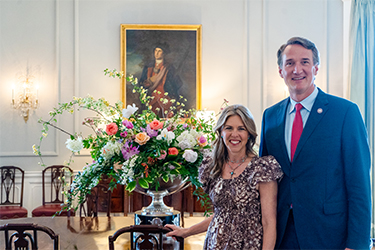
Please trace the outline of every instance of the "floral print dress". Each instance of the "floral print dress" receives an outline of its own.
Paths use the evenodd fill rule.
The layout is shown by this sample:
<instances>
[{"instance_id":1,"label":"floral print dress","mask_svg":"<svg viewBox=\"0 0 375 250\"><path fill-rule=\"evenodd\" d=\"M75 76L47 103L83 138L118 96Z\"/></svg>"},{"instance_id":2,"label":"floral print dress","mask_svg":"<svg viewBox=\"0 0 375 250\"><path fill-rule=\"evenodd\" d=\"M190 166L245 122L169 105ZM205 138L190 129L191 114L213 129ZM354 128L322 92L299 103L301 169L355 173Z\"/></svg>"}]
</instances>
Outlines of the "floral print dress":
<instances>
[{"instance_id":1,"label":"floral print dress","mask_svg":"<svg viewBox=\"0 0 375 250\"><path fill-rule=\"evenodd\" d=\"M205 158L202 165L199 170L199 177L205 192L209 194L214 208L214 216L208 228L204 245L204 249L208 250L257 249L261 249L263 230L261 220L261 209L260 196L257 184L261 182L267 182L279 179L283 174L278 163L273 156L266 156L264 157L254 157L249 163L245 169L239 176L232 179L224 179L221 177L214 179L211 178L210 172L211 158Z\"/></svg>"}]
</instances>

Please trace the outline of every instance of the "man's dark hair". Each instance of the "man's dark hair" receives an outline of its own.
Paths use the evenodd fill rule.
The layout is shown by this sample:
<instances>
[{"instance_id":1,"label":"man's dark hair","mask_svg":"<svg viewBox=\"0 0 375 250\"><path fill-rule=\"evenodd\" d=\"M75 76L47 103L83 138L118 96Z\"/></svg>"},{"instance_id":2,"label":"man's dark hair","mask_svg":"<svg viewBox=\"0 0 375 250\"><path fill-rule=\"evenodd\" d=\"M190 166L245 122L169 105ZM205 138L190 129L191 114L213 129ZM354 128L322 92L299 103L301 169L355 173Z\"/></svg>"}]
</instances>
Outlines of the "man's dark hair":
<instances>
[{"instance_id":1,"label":"man's dark hair","mask_svg":"<svg viewBox=\"0 0 375 250\"><path fill-rule=\"evenodd\" d=\"M305 38L299 37L293 37L289 39L286 44L281 45L281 46L277 52L277 62L279 67L282 68L283 61L282 58L285 48L289 45L297 44L300 45L305 48L312 51L313 57L313 61L314 65L318 64L319 66L320 62L320 59L319 52L317 48L314 43L309 40Z\"/></svg>"},{"instance_id":2,"label":"man's dark hair","mask_svg":"<svg viewBox=\"0 0 375 250\"><path fill-rule=\"evenodd\" d=\"M164 42L159 42L155 44L153 51L155 51L156 48L158 48L162 49L164 54L168 54L170 52L169 45L168 43Z\"/></svg>"}]
</instances>

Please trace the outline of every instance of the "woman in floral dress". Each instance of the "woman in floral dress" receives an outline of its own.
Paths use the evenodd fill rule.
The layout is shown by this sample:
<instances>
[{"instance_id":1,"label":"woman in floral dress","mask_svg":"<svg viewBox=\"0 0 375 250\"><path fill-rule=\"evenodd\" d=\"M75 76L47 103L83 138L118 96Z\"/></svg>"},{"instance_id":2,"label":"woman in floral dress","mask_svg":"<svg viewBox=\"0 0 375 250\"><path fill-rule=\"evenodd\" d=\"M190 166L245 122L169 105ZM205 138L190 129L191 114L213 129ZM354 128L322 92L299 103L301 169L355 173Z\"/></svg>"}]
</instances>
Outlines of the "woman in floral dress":
<instances>
[{"instance_id":1,"label":"woman in floral dress","mask_svg":"<svg viewBox=\"0 0 375 250\"><path fill-rule=\"evenodd\" d=\"M274 249L276 235L277 180L281 178L283 174L278 163L272 156L258 157L253 149L257 134L254 120L249 110L241 105L232 105L225 108L220 116L215 129L218 136L214 144L213 154L204 159L199 171L200 178L204 191L209 194L214 208L214 214L201 222L188 228L182 228L172 225L166 225L174 231L166 235L171 236L176 235L186 237L207 231L204 245L204 249L210 250L231 249Z\"/></svg>"}]
</instances>

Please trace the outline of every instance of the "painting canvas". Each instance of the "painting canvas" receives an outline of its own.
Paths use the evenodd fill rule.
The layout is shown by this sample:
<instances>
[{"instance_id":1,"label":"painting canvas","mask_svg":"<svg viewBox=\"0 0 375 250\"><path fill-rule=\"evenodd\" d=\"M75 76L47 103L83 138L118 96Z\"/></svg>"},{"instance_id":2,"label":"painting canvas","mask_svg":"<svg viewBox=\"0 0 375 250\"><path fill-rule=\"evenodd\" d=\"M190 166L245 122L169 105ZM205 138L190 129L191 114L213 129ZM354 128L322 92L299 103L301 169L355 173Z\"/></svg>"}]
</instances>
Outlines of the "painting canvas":
<instances>
[{"instance_id":1,"label":"painting canvas","mask_svg":"<svg viewBox=\"0 0 375 250\"><path fill-rule=\"evenodd\" d=\"M132 75L138 79L138 84L148 90L148 94L155 97L150 103L154 112L162 117L162 111L169 108L167 104L160 103L160 97L166 97L164 93L168 93L167 98L179 100L181 96L186 100L184 109L187 110L191 108L197 109L201 109L201 25L132 25L122 24L121 29L121 69L127 76ZM146 108L140 104L138 93L133 93L131 84L124 79L122 83L122 101L127 105L135 104L142 109Z\"/></svg>"}]
</instances>

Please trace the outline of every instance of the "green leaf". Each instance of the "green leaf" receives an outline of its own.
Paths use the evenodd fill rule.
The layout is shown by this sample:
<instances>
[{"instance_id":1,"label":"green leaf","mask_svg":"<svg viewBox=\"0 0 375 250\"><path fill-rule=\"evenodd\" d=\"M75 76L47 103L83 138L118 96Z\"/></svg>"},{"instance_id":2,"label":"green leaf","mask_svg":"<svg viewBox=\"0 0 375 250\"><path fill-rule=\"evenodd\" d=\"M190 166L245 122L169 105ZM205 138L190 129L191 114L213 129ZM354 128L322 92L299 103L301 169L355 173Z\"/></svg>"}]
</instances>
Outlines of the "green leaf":
<instances>
[{"instance_id":1,"label":"green leaf","mask_svg":"<svg viewBox=\"0 0 375 250\"><path fill-rule=\"evenodd\" d=\"M143 188L148 189L149 187L149 183L143 178L139 178L138 180L138 184Z\"/></svg>"},{"instance_id":2,"label":"green leaf","mask_svg":"<svg viewBox=\"0 0 375 250\"><path fill-rule=\"evenodd\" d=\"M126 186L126 190L130 192L131 192L135 189L136 185L136 181L133 181L127 184L129 185Z\"/></svg>"},{"instance_id":3,"label":"green leaf","mask_svg":"<svg viewBox=\"0 0 375 250\"><path fill-rule=\"evenodd\" d=\"M179 175L180 173L178 170L174 169L169 172L174 175Z\"/></svg>"},{"instance_id":4,"label":"green leaf","mask_svg":"<svg viewBox=\"0 0 375 250\"><path fill-rule=\"evenodd\" d=\"M162 177L163 181L167 183L169 180L169 176L167 175L165 175Z\"/></svg>"},{"instance_id":5,"label":"green leaf","mask_svg":"<svg viewBox=\"0 0 375 250\"><path fill-rule=\"evenodd\" d=\"M180 164L175 161L170 161L169 163L174 166L178 169L182 167Z\"/></svg>"}]
</instances>

